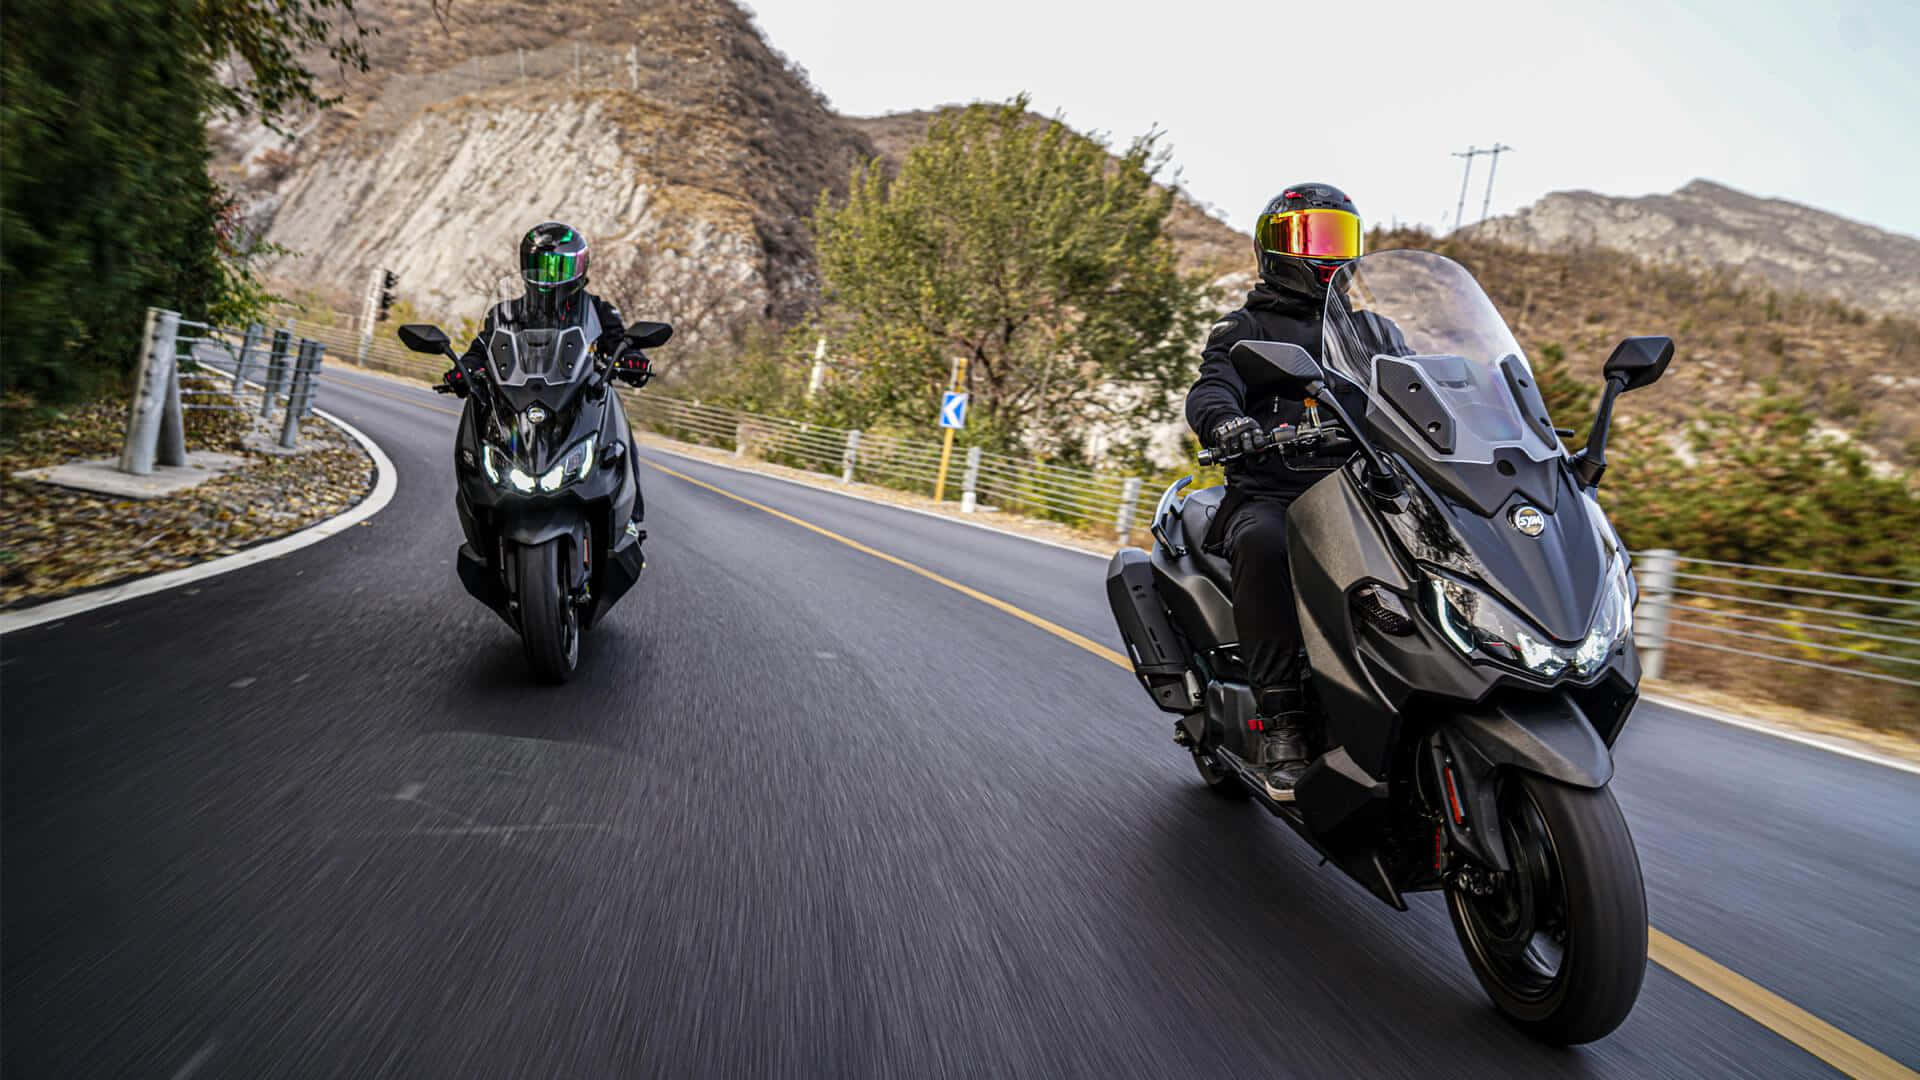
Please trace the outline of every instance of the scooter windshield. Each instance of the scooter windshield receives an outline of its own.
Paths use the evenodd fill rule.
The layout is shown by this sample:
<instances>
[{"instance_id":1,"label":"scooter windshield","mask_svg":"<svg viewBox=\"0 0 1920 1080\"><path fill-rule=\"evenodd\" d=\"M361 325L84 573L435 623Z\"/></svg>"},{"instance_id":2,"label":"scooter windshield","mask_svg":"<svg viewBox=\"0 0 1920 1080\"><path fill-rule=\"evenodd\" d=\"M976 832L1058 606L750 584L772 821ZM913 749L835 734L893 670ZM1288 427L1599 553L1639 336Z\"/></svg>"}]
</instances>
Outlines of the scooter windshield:
<instances>
[{"instance_id":1,"label":"scooter windshield","mask_svg":"<svg viewBox=\"0 0 1920 1080\"><path fill-rule=\"evenodd\" d=\"M1428 250L1400 249L1369 254L1345 264L1332 278L1324 316L1324 364L1329 371L1366 389L1374 404L1368 410L1369 426L1416 461L1451 469L1462 465L1493 464L1500 449L1512 448L1533 461L1546 461L1562 452L1528 362L1507 325L1469 272L1456 262Z\"/></svg>"},{"instance_id":2,"label":"scooter windshield","mask_svg":"<svg viewBox=\"0 0 1920 1080\"><path fill-rule=\"evenodd\" d=\"M515 389L533 384L554 387L563 387L584 376L592 368L587 354L601 332L594 305L576 300L566 308L525 288L517 279L505 279L496 289L496 320L487 351L487 362L496 386Z\"/></svg>"}]
</instances>

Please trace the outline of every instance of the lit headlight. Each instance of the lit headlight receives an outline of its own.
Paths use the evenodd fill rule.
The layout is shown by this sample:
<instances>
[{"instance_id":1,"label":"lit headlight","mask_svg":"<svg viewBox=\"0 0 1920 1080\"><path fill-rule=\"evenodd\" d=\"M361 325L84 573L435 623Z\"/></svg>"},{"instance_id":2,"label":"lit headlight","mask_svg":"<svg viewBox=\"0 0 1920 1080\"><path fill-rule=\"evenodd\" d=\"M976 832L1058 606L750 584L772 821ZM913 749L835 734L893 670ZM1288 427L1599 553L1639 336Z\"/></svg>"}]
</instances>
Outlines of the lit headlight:
<instances>
[{"instance_id":1,"label":"lit headlight","mask_svg":"<svg viewBox=\"0 0 1920 1080\"><path fill-rule=\"evenodd\" d=\"M595 439L591 435L570 448L554 466L537 477L519 464L504 450L491 443L482 444L482 467L491 482L509 487L523 495L538 491L548 493L554 492L591 474L595 461Z\"/></svg>"},{"instance_id":2,"label":"lit headlight","mask_svg":"<svg viewBox=\"0 0 1920 1080\"><path fill-rule=\"evenodd\" d=\"M1466 656L1479 656L1523 668L1544 678L1554 678L1571 669L1579 678L1589 676L1600 669L1631 629L1631 595L1624 565L1617 557L1609 568L1605 590L1592 626L1578 646L1566 646L1552 641L1500 602L1472 587L1452 579L1430 574L1426 591L1430 613L1448 640Z\"/></svg>"},{"instance_id":3,"label":"lit headlight","mask_svg":"<svg viewBox=\"0 0 1920 1080\"><path fill-rule=\"evenodd\" d=\"M555 466L539 479L541 490L549 492L556 491L567 484L584 478L590 474L594 460L594 438L589 436L571 448Z\"/></svg>"}]
</instances>

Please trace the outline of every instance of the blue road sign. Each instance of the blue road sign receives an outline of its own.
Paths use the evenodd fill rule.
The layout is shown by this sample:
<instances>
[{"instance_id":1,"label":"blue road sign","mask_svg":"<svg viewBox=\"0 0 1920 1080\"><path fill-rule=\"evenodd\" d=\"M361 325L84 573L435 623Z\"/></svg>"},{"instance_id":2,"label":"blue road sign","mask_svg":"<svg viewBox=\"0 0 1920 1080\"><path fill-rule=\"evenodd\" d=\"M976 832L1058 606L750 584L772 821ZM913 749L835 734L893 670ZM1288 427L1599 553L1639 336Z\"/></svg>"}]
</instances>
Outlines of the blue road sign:
<instances>
[{"instance_id":1,"label":"blue road sign","mask_svg":"<svg viewBox=\"0 0 1920 1080\"><path fill-rule=\"evenodd\" d=\"M939 424L942 428L951 428L960 429L965 427L965 419L969 398L968 392L944 392L940 413Z\"/></svg>"}]
</instances>

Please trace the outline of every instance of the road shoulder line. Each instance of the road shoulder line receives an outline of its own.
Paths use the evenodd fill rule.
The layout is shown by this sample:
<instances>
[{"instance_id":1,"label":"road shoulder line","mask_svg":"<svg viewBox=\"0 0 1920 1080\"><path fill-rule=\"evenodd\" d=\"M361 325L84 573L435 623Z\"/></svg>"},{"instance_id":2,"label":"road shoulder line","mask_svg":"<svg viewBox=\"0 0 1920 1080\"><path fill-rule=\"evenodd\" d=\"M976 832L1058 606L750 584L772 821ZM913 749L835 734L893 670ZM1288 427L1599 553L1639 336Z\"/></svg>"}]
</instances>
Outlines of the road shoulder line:
<instances>
[{"instance_id":1,"label":"road shoulder line","mask_svg":"<svg viewBox=\"0 0 1920 1080\"><path fill-rule=\"evenodd\" d=\"M1870 751L1838 740L1801 732L1763 721L1742 717L1732 713L1661 694L1645 694L1642 699L1659 706L1746 730L1771 736L1835 754L1920 776L1920 765Z\"/></svg>"},{"instance_id":2,"label":"road shoulder line","mask_svg":"<svg viewBox=\"0 0 1920 1080\"><path fill-rule=\"evenodd\" d=\"M184 568L156 573L118 585L55 600L16 612L0 613L0 635L16 632L216 576L282 556L322 541L373 516L388 505L397 490L396 468L376 442L352 425L328 412L314 408L313 414L343 430L367 451L377 470L373 490L362 500L340 514L283 537L235 553Z\"/></svg>"}]
</instances>

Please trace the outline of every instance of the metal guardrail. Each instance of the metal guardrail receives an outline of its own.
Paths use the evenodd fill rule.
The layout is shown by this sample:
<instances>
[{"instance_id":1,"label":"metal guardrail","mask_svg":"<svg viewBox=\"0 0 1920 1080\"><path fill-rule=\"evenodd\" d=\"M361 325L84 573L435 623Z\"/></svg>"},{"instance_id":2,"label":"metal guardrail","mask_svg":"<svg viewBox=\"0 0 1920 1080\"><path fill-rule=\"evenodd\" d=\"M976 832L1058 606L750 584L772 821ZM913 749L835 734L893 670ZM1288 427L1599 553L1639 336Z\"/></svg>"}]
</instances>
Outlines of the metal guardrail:
<instances>
[{"instance_id":1,"label":"metal guardrail","mask_svg":"<svg viewBox=\"0 0 1920 1080\"><path fill-rule=\"evenodd\" d=\"M1635 564L1642 591L1636 621L1636 637L1648 676L1660 677L1674 647L1692 648L1920 689L1920 581L1682 557L1669 549L1638 552Z\"/></svg>"},{"instance_id":2,"label":"metal guardrail","mask_svg":"<svg viewBox=\"0 0 1920 1080\"><path fill-rule=\"evenodd\" d=\"M748 456L817 472L838 473L844 484L860 480L902 490L931 492L941 485L939 443L853 429L843 429L680 400L653 391L629 398L635 423L660 435L733 450L737 456ZM968 451L962 471L959 503L962 511L1003 510L1094 528L1112 526L1120 543L1128 543L1139 511L1141 479L1053 465L988 452L976 447Z\"/></svg>"},{"instance_id":3,"label":"metal guardrail","mask_svg":"<svg viewBox=\"0 0 1920 1080\"><path fill-rule=\"evenodd\" d=\"M278 444L291 450L297 443L300 422L313 412L325 346L303 338L295 346L288 330L274 331L269 348L265 328L256 323L242 332L182 318L177 312L150 308L120 462L121 470L136 475L150 474L156 466L185 465L184 413L186 409L254 413L253 390L258 389L257 416L269 421L277 403L285 412ZM261 367L259 380L250 379L250 368L257 358Z\"/></svg>"}]
</instances>

